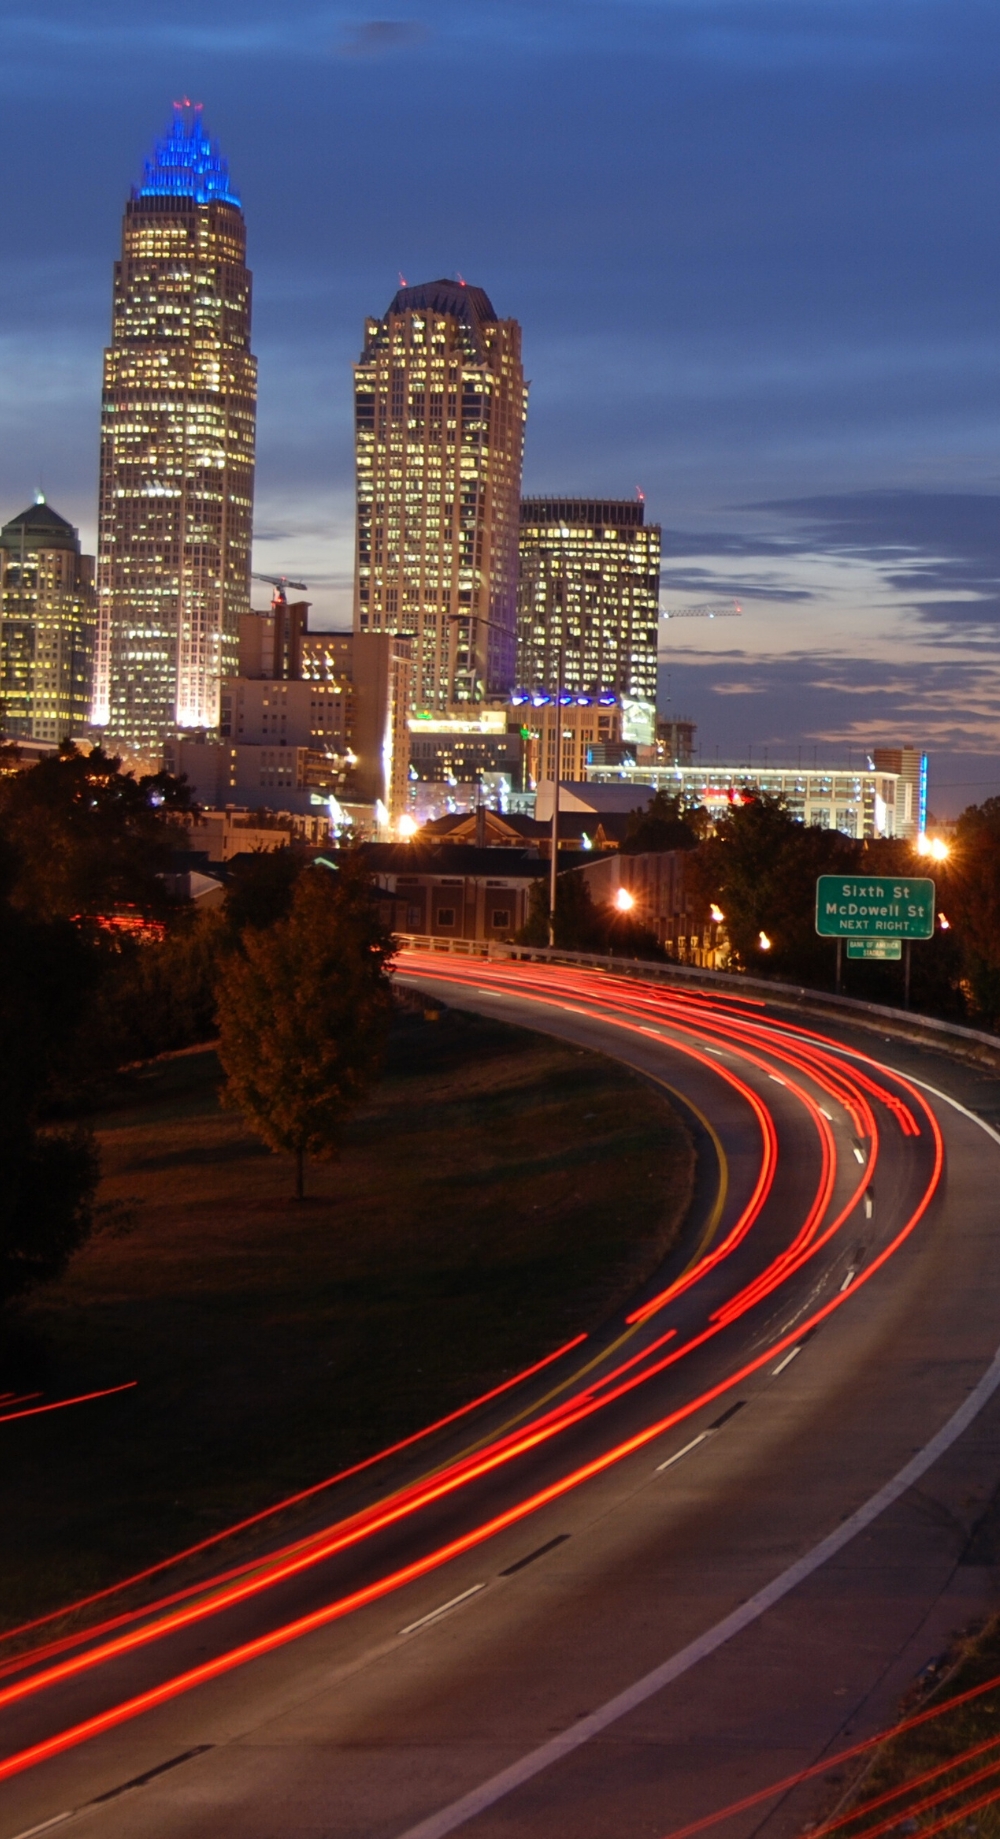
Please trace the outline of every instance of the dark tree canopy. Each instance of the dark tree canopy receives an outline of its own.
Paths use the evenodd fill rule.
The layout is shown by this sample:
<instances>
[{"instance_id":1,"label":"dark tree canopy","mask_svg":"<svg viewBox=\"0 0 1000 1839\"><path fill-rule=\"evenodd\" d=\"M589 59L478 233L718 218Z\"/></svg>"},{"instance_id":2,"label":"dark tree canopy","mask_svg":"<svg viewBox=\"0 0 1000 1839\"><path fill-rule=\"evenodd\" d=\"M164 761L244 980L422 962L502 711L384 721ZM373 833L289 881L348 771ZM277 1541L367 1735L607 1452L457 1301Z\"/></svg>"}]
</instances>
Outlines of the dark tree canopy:
<instances>
[{"instance_id":1,"label":"dark tree canopy","mask_svg":"<svg viewBox=\"0 0 1000 1839\"><path fill-rule=\"evenodd\" d=\"M30 768L0 776L0 831L11 856L11 900L14 906L40 920L95 918L125 905L149 916L169 910L171 902L158 875L168 868L183 817L193 809L188 783L165 773L138 776L121 770L121 761L95 749L87 756L68 743Z\"/></svg>"},{"instance_id":2,"label":"dark tree canopy","mask_svg":"<svg viewBox=\"0 0 1000 1839\"><path fill-rule=\"evenodd\" d=\"M691 858L689 869L692 886L706 914L711 903L721 909L734 965L745 970L765 970L798 978L828 970L830 946L815 935L815 886L818 875L851 867L856 857L856 846L839 832L803 826L780 800L763 794L733 808ZM761 948L761 933L771 942L769 948Z\"/></svg>"},{"instance_id":3,"label":"dark tree canopy","mask_svg":"<svg viewBox=\"0 0 1000 1839\"><path fill-rule=\"evenodd\" d=\"M297 879L289 913L265 931L250 927L243 933L242 948L224 962L218 986L219 1054L227 1079L224 1102L242 1111L250 1127L274 1150L296 1156L297 1192L301 1197L304 1157L327 1159L335 1155L344 1122L380 1071L392 998L386 966L392 951L392 938L383 930L361 861L349 855L337 872L321 866L308 869Z\"/></svg>"},{"instance_id":4,"label":"dark tree canopy","mask_svg":"<svg viewBox=\"0 0 1000 1839\"><path fill-rule=\"evenodd\" d=\"M706 815L702 809L694 810L684 806L679 798L659 789L644 808L630 812L627 821L626 837L622 845L622 854L632 854L694 848L705 827Z\"/></svg>"},{"instance_id":5,"label":"dark tree canopy","mask_svg":"<svg viewBox=\"0 0 1000 1839\"><path fill-rule=\"evenodd\" d=\"M632 916L606 904L595 903L584 875L578 868L558 873L556 887L555 943L559 950L641 957L662 957L663 953L654 936ZM529 892L527 921L519 937L524 944L543 946L548 945L549 885L547 878L532 882Z\"/></svg>"},{"instance_id":6,"label":"dark tree canopy","mask_svg":"<svg viewBox=\"0 0 1000 1839\"><path fill-rule=\"evenodd\" d=\"M225 900L225 915L231 931L238 937L248 925L262 930L288 915L291 907L294 887L307 859L302 854L285 847L274 851L253 850L237 858L232 867Z\"/></svg>"}]
</instances>

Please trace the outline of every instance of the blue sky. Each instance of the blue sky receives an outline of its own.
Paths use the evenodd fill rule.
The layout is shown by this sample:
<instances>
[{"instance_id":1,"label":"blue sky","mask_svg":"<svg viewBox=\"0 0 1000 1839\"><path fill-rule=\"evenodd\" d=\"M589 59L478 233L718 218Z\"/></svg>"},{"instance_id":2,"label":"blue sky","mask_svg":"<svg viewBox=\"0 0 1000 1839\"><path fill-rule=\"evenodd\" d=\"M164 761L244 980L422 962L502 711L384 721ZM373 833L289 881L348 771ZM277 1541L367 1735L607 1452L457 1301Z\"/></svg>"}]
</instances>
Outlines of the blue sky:
<instances>
[{"instance_id":1,"label":"blue sky","mask_svg":"<svg viewBox=\"0 0 1000 1839\"><path fill-rule=\"evenodd\" d=\"M662 649L672 708L697 718L705 758L857 759L878 741L924 741L932 752L931 806L945 812L1000 791L1000 374L997 315L1000 244L1000 14L994 4L913 0L613 0L381 0L381 6L176 0L159 15L115 0L4 0L5 104L0 126L5 205L0 283L0 513L19 510L37 485L94 540L99 372L123 202L177 94L200 99L244 197L255 281L255 345L261 368L256 567L304 576L323 622L348 619L353 504L349 380L366 313L384 310L398 282L460 272L521 321L531 391L525 489L629 496L638 484L665 531L664 602L738 594L743 620L667 625Z\"/></svg>"}]
</instances>

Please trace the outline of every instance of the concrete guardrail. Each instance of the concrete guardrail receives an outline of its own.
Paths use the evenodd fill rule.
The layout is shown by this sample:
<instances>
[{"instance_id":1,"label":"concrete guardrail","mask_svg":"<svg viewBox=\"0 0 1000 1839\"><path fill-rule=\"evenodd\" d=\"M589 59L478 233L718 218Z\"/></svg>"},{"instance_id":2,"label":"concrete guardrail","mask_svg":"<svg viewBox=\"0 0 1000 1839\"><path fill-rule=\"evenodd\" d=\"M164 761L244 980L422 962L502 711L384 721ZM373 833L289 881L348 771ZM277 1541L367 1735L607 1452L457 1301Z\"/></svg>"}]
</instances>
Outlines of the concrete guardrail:
<instances>
[{"instance_id":1,"label":"concrete guardrail","mask_svg":"<svg viewBox=\"0 0 1000 1839\"><path fill-rule=\"evenodd\" d=\"M737 996L743 991L758 993L777 1006L834 1014L872 1031L898 1035L1000 1069L1000 1037L916 1013L800 986L785 984L743 974L601 954L571 952L499 942L405 934L395 934L402 948L476 960L552 963L598 969L619 976L664 983L713 988Z\"/></svg>"}]
</instances>

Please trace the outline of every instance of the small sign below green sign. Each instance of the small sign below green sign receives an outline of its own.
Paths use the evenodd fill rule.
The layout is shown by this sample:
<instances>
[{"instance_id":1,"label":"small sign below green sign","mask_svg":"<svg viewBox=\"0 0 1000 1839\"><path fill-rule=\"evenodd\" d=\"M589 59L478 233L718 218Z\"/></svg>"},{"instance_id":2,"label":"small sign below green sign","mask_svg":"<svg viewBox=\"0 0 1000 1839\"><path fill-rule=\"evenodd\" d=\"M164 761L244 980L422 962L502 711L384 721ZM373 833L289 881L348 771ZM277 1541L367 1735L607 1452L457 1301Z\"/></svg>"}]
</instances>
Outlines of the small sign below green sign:
<instances>
[{"instance_id":1,"label":"small sign below green sign","mask_svg":"<svg viewBox=\"0 0 1000 1839\"><path fill-rule=\"evenodd\" d=\"M853 960L857 959L876 960L900 960L902 953L902 943L900 939L882 938L849 939L847 945L847 958Z\"/></svg>"},{"instance_id":2,"label":"small sign below green sign","mask_svg":"<svg viewBox=\"0 0 1000 1839\"><path fill-rule=\"evenodd\" d=\"M822 936L837 938L880 939L928 939L934 934L935 883L930 878L846 877L826 875L818 877L816 899L816 932Z\"/></svg>"}]
</instances>

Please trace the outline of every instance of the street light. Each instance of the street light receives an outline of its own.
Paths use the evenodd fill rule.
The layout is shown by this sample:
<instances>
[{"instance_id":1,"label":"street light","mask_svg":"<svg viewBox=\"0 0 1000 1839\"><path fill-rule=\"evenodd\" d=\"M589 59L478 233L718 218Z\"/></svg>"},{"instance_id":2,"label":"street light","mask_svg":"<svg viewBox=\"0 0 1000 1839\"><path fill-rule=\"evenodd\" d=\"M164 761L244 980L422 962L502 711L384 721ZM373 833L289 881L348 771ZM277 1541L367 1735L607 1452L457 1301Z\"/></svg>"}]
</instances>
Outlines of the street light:
<instances>
[{"instance_id":1,"label":"street light","mask_svg":"<svg viewBox=\"0 0 1000 1839\"><path fill-rule=\"evenodd\" d=\"M631 911L635 905L635 898L627 888L621 886L616 890L615 905L619 912L626 913Z\"/></svg>"},{"instance_id":2,"label":"street light","mask_svg":"<svg viewBox=\"0 0 1000 1839\"><path fill-rule=\"evenodd\" d=\"M922 833L917 837L915 846L918 854L940 862L947 860L950 854L949 846L940 838L932 838Z\"/></svg>"}]
</instances>

